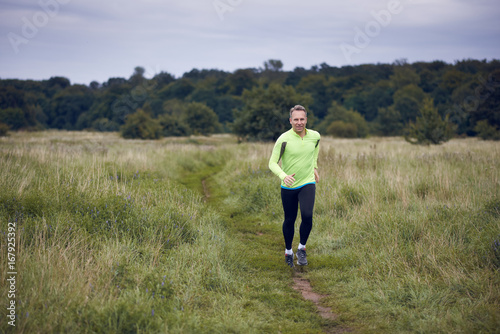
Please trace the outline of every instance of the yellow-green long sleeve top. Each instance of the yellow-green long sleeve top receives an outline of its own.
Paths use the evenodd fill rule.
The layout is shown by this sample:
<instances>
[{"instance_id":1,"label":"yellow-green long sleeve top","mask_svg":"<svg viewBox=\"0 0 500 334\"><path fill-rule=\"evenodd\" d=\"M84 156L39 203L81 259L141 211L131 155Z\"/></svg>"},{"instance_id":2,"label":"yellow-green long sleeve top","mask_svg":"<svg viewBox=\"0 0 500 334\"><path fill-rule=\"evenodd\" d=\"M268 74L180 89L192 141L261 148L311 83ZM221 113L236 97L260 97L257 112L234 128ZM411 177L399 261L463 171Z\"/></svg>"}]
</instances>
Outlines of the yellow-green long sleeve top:
<instances>
[{"instance_id":1,"label":"yellow-green long sleeve top","mask_svg":"<svg viewBox=\"0 0 500 334\"><path fill-rule=\"evenodd\" d=\"M274 146L269 163L269 168L274 174L280 178L281 182L281 187L287 189L296 189L308 184L315 184L314 169L318 167L317 165L320 135L316 130L305 129L306 133L302 139L292 128L288 131L283 133L277 140ZM295 181L292 187L288 187L283 181L286 176L295 173ZM283 142L287 142L281 161L281 166L278 164L282 145Z\"/></svg>"}]
</instances>

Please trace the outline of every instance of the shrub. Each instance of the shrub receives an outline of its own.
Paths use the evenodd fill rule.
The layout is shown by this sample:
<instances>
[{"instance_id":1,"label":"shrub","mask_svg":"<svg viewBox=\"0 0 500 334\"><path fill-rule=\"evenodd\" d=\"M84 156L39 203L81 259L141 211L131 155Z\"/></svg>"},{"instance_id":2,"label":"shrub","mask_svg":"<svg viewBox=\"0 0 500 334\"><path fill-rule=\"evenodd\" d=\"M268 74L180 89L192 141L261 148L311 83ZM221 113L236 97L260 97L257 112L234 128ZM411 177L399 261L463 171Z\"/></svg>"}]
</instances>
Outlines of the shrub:
<instances>
[{"instance_id":1,"label":"shrub","mask_svg":"<svg viewBox=\"0 0 500 334\"><path fill-rule=\"evenodd\" d=\"M117 123L106 118L99 118L92 123L92 128L97 131L108 132L119 131L120 127Z\"/></svg>"},{"instance_id":2,"label":"shrub","mask_svg":"<svg viewBox=\"0 0 500 334\"><path fill-rule=\"evenodd\" d=\"M154 120L145 112L141 109L132 114L128 115L125 124L121 128L121 134L123 138L130 139L159 139L161 136L161 126Z\"/></svg>"},{"instance_id":3,"label":"shrub","mask_svg":"<svg viewBox=\"0 0 500 334\"><path fill-rule=\"evenodd\" d=\"M205 104L196 102L192 102L187 105L184 116L183 120L195 134L208 135L214 133L218 131L220 127L217 116L213 110Z\"/></svg>"},{"instance_id":4,"label":"shrub","mask_svg":"<svg viewBox=\"0 0 500 334\"><path fill-rule=\"evenodd\" d=\"M164 137L181 136L187 136L191 134L191 130L189 126L179 117L176 115L163 114L165 115L160 115L158 119L160 124L162 128L162 133Z\"/></svg>"},{"instance_id":5,"label":"shrub","mask_svg":"<svg viewBox=\"0 0 500 334\"><path fill-rule=\"evenodd\" d=\"M346 123L342 121L333 121L327 129L327 134L331 135L335 137L348 138L355 138L357 137L358 129L357 125L353 123Z\"/></svg>"},{"instance_id":6,"label":"shrub","mask_svg":"<svg viewBox=\"0 0 500 334\"><path fill-rule=\"evenodd\" d=\"M415 123L410 123L406 131L405 140L413 144L427 145L432 144L440 144L447 141L452 138L453 134L451 123L448 122L448 116L443 121L432 99L426 99L423 104L422 108L420 110L420 117L417 118Z\"/></svg>"},{"instance_id":7,"label":"shrub","mask_svg":"<svg viewBox=\"0 0 500 334\"><path fill-rule=\"evenodd\" d=\"M489 124L487 120L480 120L482 121L478 121L474 129L478 134L479 137L484 140L500 140L500 132L498 128Z\"/></svg>"},{"instance_id":8,"label":"shrub","mask_svg":"<svg viewBox=\"0 0 500 334\"><path fill-rule=\"evenodd\" d=\"M353 138L363 138L368 136L369 129L366 121L360 113L351 109L347 109L334 101L328 110L328 114L322 122L317 127L318 131L327 133L336 137Z\"/></svg>"},{"instance_id":9,"label":"shrub","mask_svg":"<svg viewBox=\"0 0 500 334\"><path fill-rule=\"evenodd\" d=\"M24 114L23 110L19 108L7 108L5 109L1 109L0 112L0 122L8 125L11 129L16 130L20 129L26 126L27 124Z\"/></svg>"},{"instance_id":10,"label":"shrub","mask_svg":"<svg viewBox=\"0 0 500 334\"><path fill-rule=\"evenodd\" d=\"M8 125L4 123L0 123L0 137L7 136L8 136L9 127Z\"/></svg>"}]
</instances>

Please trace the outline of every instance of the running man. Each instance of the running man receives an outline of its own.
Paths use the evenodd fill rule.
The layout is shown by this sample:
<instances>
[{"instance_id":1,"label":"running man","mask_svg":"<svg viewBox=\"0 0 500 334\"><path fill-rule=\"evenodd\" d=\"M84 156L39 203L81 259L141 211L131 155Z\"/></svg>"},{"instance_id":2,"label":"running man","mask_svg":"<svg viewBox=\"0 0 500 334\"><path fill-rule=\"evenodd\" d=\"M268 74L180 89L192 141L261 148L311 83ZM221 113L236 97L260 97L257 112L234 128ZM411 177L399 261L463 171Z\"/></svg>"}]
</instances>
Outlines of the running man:
<instances>
[{"instance_id":1,"label":"running man","mask_svg":"<svg viewBox=\"0 0 500 334\"><path fill-rule=\"evenodd\" d=\"M294 254L292 250L292 243L294 235L294 227L299 205L301 214L300 241L296 255L298 265L307 265L306 249L306 243L312 228L312 223L316 184L320 180L317 168L320 134L314 130L306 129L307 119L307 111L303 106L297 105L290 109L290 116L289 120L292 128L281 135L275 143L269 163L270 170L281 179L281 195L284 214L283 233L285 244L285 261L290 267L294 267ZM281 158L281 168L278 163Z\"/></svg>"}]
</instances>

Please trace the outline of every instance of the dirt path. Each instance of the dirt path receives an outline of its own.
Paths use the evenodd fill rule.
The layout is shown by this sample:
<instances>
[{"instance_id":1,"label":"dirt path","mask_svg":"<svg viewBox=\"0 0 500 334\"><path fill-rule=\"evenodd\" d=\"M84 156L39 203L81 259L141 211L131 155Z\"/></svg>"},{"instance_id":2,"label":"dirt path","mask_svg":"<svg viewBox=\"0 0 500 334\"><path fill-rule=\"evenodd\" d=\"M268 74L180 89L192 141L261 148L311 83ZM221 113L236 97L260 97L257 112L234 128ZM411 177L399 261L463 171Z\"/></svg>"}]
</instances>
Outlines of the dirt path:
<instances>
[{"instance_id":1,"label":"dirt path","mask_svg":"<svg viewBox=\"0 0 500 334\"><path fill-rule=\"evenodd\" d=\"M304 277L303 268L299 269L296 269L293 274L293 284L292 288L300 293L305 300L310 301L314 304L319 315L325 320L325 324L323 327L323 331L328 334L335 334L352 332L353 330L349 328L339 326L337 321L338 315L329 308L321 305L321 300L327 296L314 292L309 280ZM217 205L218 200L218 196L212 197L212 192L210 188L211 183L208 177L204 177L199 180L201 184L205 202L211 202L212 205ZM253 232L259 239L268 237L266 231L258 230Z\"/></svg>"},{"instance_id":2,"label":"dirt path","mask_svg":"<svg viewBox=\"0 0 500 334\"><path fill-rule=\"evenodd\" d=\"M314 292L310 284L309 280L302 277L302 274L296 273L293 279L294 283L293 288L297 291L301 292L304 299L311 301L314 303L318 310L318 311L322 318L330 320L337 320L338 315L332 312L330 308L324 307L320 305L320 300L327 296L318 294L319 293Z\"/></svg>"},{"instance_id":3,"label":"dirt path","mask_svg":"<svg viewBox=\"0 0 500 334\"><path fill-rule=\"evenodd\" d=\"M203 190L204 196L204 201L207 202L209 200L210 196L209 188L208 188L207 184L206 179L202 179L201 182Z\"/></svg>"},{"instance_id":4,"label":"dirt path","mask_svg":"<svg viewBox=\"0 0 500 334\"><path fill-rule=\"evenodd\" d=\"M338 314L334 313L330 308L322 306L320 303L323 298L327 297L326 295L322 295L314 292L309 281L303 277L302 273L295 271L293 279L294 283L293 288L294 289L302 294L303 298L310 301L314 303L317 309L319 314L323 319L328 320L333 322L338 319ZM333 326L325 329L325 333L332 334L336 334L352 332L352 329L337 326Z\"/></svg>"}]
</instances>

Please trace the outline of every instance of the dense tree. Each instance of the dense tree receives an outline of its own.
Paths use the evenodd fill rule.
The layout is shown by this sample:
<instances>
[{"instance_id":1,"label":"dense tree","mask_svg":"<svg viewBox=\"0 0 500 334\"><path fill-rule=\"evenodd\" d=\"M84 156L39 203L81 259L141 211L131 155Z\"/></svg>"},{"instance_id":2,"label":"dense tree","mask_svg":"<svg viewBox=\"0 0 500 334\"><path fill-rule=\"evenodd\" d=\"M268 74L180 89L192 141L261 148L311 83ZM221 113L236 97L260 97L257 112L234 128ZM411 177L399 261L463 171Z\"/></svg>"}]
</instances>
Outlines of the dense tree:
<instances>
[{"instance_id":1,"label":"dense tree","mask_svg":"<svg viewBox=\"0 0 500 334\"><path fill-rule=\"evenodd\" d=\"M465 59L463 60L458 60L455 65L455 68L459 71L464 73L475 74L482 70L486 66L484 66L487 62L486 60Z\"/></svg>"},{"instance_id":2,"label":"dense tree","mask_svg":"<svg viewBox=\"0 0 500 334\"><path fill-rule=\"evenodd\" d=\"M472 125L482 120L485 120L492 126L496 128L500 128L500 69L497 69L487 76L478 79L478 85L475 87L473 96L469 102L471 108L470 112Z\"/></svg>"},{"instance_id":3,"label":"dense tree","mask_svg":"<svg viewBox=\"0 0 500 334\"><path fill-rule=\"evenodd\" d=\"M301 80L301 79L309 74L309 71L308 71L302 67L296 67L293 71L288 73L287 77L284 83L286 85L295 87L295 85L296 87Z\"/></svg>"},{"instance_id":4,"label":"dense tree","mask_svg":"<svg viewBox=\"0 0 500 334\"><path fill-rule=\"evenodd\" d=\"M211 109L223 125L212 131L229 131L233 127L243 138L267 140L275 136L274 125L279 129L289 128L287 117L279 118L271 110L285 110L297 103L307 104L310 109L309 126L313 126L314 120L321 122L322 131L344 136L363 133L367 127L373 135L400 135L403 128L410 122L415 123L425 98L432 98L440 116L448 116L455 126L456 134L474 136L488 131L500 129L499 60L482 60L466 59L450 64L441 61L408 63L405 59L396 60L393 64L370 64L336 67L324 63L307 69L299 67L289 72L284 71L281 60L271 59L263 63L263 68L238 69L231 73L215 69L193 69L177 79L169 73L161 72L150 79L145 78L145 68L137 66L128 78L114 77L100 84L94 81L88 86L72 84L66 77L52 77L44 81L8 79L0 80L0 116L14 129L28 129L59 128L75 130L90 129L101 131L113 131L124 125L128 116L143 108L157 124L167 133L187 134L191 131L186 115L189 103L197 102ZM356 113L362 118L332 119L328 112L334 102L352 115ZM277 103L272 97L283 95L279 90L289 91L301 97L282 97L283 103ZM259 110L265 117L244 118L244 112ZM273 124L266 124L270 118ZM197 133L203 133L198 127ZM306 97L307 103L301 100Z\"/></svg>"},{"instance_id":5,"label":"dense tree","mask_svg":"<svg viewBox=\"0 0 500 334\"><path fill-rule=\"evenodd\" d=\"M264 69L261 70L261 77L263 78L263 82L267 85L271 83L275 83L282 84L285 80L288 74L282 72L283 64L281 60L271 59L264 62Z\"/></svg>"},{"instance_id":6,"label":"dense tree","mask_svg":"<svg viewBox=\"0 0 500 334\"><path fill-rule=\"evenodd\" d=\"M292 86L283 86L275 84L271 84L267 89L263 87L256 87L251 90L244 91L242 98L244 107L240 110L235 110L235 119L233 125L233 132L244 140L251 140L268 141L277 139L279 135L290 128L289 117L289 109L297 104L302 104L307 110L312 100L311 95L299 94ZM310 111L308 114L308 125L311 125L312 114Z\"/></svg>"},{"instance_id":7,"label":"dense tree","mask_svg":"<svg viewBox=\"0 0 500 334\"><path fill-rule=\"evenodd\" d=\"M377 116L379 108L383 108L388 107L393 104L393 98L394 90L388 80L381 80L367 90L365 97L365 109L363 114L359 109L358 111L364 116L367 121L373 121Z\"/></svg>"},{"instance_id":8,"label":"dense tree","mask_svg":"<svg viewBox=\"0 0 500 334\"><path fill-rule=\"evenodd\" d=\"M355 110L361 114L366 120L371 122L377 117L378 109L383 107L387 107L393 104L393 98L394 90L393 86L389 80L381 80L375 84L369 85L360 91L354 91L344 99L343 104L346 108Z\"/></svg>"},{"instance_id":9,"label":"dense tree","mask_svg":"<svg viewBox=\"0 0 500 334\"><path fill-rule=\"evenodd\" d=\"M213 69L207 70L208 69L199 70L195 68L189 72L187 72L181 77L187 79L191 82L195 84L200 80L204 80L208 78L222 79L226 79L227 75L229 75L225 72L220 70Z\"/></svg>"},{"instance_id":10,"label":"dense tree","mask_svg":"<svg viewBox=\"0 0 500 334\"><path fill-rule=\"evenodd\" d=\"M399 89L395 92L393 97L394 101L394 107L401 115L403 123L407 124L410 121L414 121L418 114L423 101L426 96L421 88L414 84L410 84Z\"/></svg>"},{"instance_id":11,"label":"dense tree","mask_svg":"<svg viewBox=\"0 0 500 334\"><path fill-rule=\"evenodd\" d=\"M390 80L392 81L394 86L397 90L409 85L417 85L420 83L421 79L415 70L408 65L402 66L394 66L394 75L390 76Z\"/></svg>"},{"instance_id":12,"label":"dense tree","mask_svg":"<svg viewBox=\"0 0 500 334\"><path fill-rule=\"evenodd\" d=\"M4 123L8 124L12 130L25 129L30 129L30 130L42 128L46 125L47 119L42 107L47 105L47 100L44 94L42 93L43 89L40 85L30 81L23 82L18 80L9 80L5 86L0 83L0 113L2 118L5 119Z\"/></svg>"},{"instance_id":13,"label":"dense tree","mask_svg":"<svg viewBox=\"0 0 500 334\"><path fill-rule=\"evenodd\" d=\"M93 97L90 89L83 85L72 85L74 86L69 86L55 94L49 107L48 116L50 120L49 126L54 128L72 130L76 129L76 124L79 117L82 113L89 109L93 102Z\"/></svg>"},{"instance_id":14,"label":"dense tree","mask_svg":"<svg viewBox=\"0 0 500 334\"><path fill-rule=\"evenodd\" d=\"M451 95L455 89L462 85L467 76L466 74L455 69L452 69L443 74L443 75L441 79L440 87L446 92Z\"/></svg>"},{"instance_id":15,"label":"dense tree","mask_svg":"<svg viewBox=\"0 0 500 334\"><path fill-rule=\"evenodd\" d=\"M121 89L130 89L130 87L124 85L127 84L127 80L125 78L115 77L113 78L109 78L107 82L103 84L104 87L111 88L115 88L119 87Z\"/></svg>"},{"instance_id":16,"label":"dense tree","mask_svg":"<svg viewBox=\"0 0 500 334\"><path fill-rule=\"evenodd\" d=\"M420 83L418 84L422 89L425 93L430 93L434 91L438 86L438 80L437 82L438 74L427 69L424 69L419 73L420 77Z\"/></svg>"},{"instance_id":17,"label":"dense tree","mask_svg":"<svg viewBox=\"0 0 500 334\"><path fill-rule=\"evenodd\" d=\"M170 84L170 83L175 81L175 77L170 74L162 71L154 76L153 79L156 83L158 88L161 88L166 85Z\"/></svg>"},{"instance_id":18,"label":"dense tree","mask_svg":"<svg viewBox=\"0 0 500 334\"><path fill-rule=\"evenodd\" d=\"M98 83L100 82L94 81L92 81L89 85L90 88L95 91L96 90L97 90L102 86Z\"/></svg>"},{"instance_id":19,"label":"dense tree","mask_svg":"<svg viewBox=\"0 0 500 334\"><path fill-rule=\"evenodd\" d=\"M249 69L241 69L236 71L228 77L228 83L230 87L229 94L240 96L245 89L250 89L256 85L257 83L255 78L255 74Z\"/></svg>"},{"instance_id":20,"label":"dense tree","mask_svg":"<svg viewBox=\"0 0 500 334\"><path fill-rule=\"evenodd\" d=\"M182 100L176 99L169 99L164 102L162 107L163 111L163 114L173 115L180 116L185 112L185 104Z\"/></svg>"},{"instance_id":21,"label":"dense tree","mask_svg":"<svg viewBox=\"0 0 500 334\"><path fill-rule=\"evenodd\" d=\"M71 85L70 80L64 77L51 77L47 82L47 87L51 89L59 90L64 89L70 86Z\"/></svg>"},{"instance_id":22,"label":"dense tree","mask_svg":"<svg viewBox=\"0 0 500 334\"><path fill-rule=\"evenodd\" d=\"M149 104L151 109L151 114L155 117L157 117L163 113L163 105L164 101L161 99L155 96L151 96L150 98L149 96L145 103Z\"/></svg>"},{"instance_id":23,"label":"dense tree","mask_svg":"<svg viewBox=\"0 0 500 334\"><path fill-rule=\"evenodd\" d=\"M5 109L1 109L0 112L0 123L6 124L10 129L14 130L18 130L26 126L27 122L25 118L23 110L19 108L7 108Z\"/></svg>"},{"instance_id":24,"label":"dense tree","mask_svg":"<svg viewBox=\"0 0 500 334\"><path fill-rule=\"evenodd\" d=\"M168 99L184 99L195 90L195 87L188 78L182 78L178 80L171 83L163 89L158 93L161 98Z\"/></svg>"},{"instance_id":25,"label":"dense tree","mask_svg":"<svg viewBox=\"0 0 500 334\"><path fill-rule=\"evenodd\" d=\"M330 99L327 95L327 88L328 84L327 80L324 75L318 74L314 74L304 77L299 83L296 88L298 92L305 94L309 94L313 97L313 101L311 105L311 109L314 110L315 117L319 119L323 119L326 115Z\"/></svg>"},{"instance_id":26,"label":"dense tree","mask_svg":"<svg viewBox=\"0 0 500 334\"><path fill-rule=\"evenodd\" d=\"M218 117L220 123L224 124L225 123L229 123L233 122L233 110L237 109L241 109L243 104L241 98L229 95L226 95L216 99L218 100L214 110Z\"/></svg>"},{"instance_id":27,"label":"dense tree","mask_svg":"<svg viewBox=\"0 0 500 334\"><path fill-rule=\"evenodd\" d=\"M385 108L380 108L378 111L378 116L376 122L376 126L377 132L383 136L398 136L402 134L403 127L403 123L401 121L401 114L392 106Z\"/></svg>"},{"instance_id":28,"label":"dense tree","mask_svg":"<svg viewBox=\"0 0 500 334\"><path fill-rule=\"evenodd\" d=\"M282 70L283 66L283 64L281 60L271 59L269 60L264 62L264 70L267 71L272 71L277 72Z\"/></svg>"},{"instance_id":29,"label":"dense tree","mask_svg":"<svg viewBox=\"0 0 500 334\"><path fill-rule=\"evenodd\" d=\"M38 130L42 129L46 127L48 118L46 114L44 113L43 109L40 105L36 105L30 104L24 110L24 114L26 121L26 128L30 130Z\"/></svg>"},{"instance_id":30,"label":"dense tree","mask_svg":"<svg viewBox=\"0 0 500 334\"><path fill-rule=\"evenodd\" d=\"M141 84L142 84L145 79L144 76L145 70L143 67L137 66L139 67L135 67L133 75L130 77L129 82L130 82L132 86L137 86Z\"/></svg>"},{"instance_id":31,"label":"dense tree","mask_svg":"<svg viewBox=\"0 0 500 334\"><path fill-rule=\"evenodd\" d=\"M25 103L24 98L24 93L22 89L18 88L13 85L8 85L8 84L0 88L0 108L20 108L24 107Z\"/></svg>"},{"instance_id":32,"label":"dense tree","mask_svg":"<svg viewBox=\"0 0 500 334\"><path fill-rule=\"evenodd\" d=\"M214 77L208 77L205 79L201 80L196 84L195 88L189 95L185 100L191 102L198 102L203 103L210 107L210 108L215 109L217 106L219 94L216 92L218 80Z\"/></svg>"}]
</instances>

